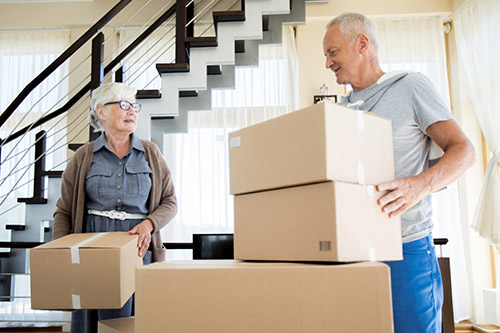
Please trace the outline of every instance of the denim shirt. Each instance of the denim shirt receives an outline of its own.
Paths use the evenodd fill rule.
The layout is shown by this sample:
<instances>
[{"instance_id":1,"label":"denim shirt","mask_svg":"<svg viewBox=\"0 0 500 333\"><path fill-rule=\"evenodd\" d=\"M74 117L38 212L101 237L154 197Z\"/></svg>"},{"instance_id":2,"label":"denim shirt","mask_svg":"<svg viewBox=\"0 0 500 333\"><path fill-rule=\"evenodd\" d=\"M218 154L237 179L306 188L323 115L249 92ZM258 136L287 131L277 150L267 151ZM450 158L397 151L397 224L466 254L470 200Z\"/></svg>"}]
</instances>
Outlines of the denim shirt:
<instances>
[{"instance_id":1,"label":"denim shirt","mask_svg":"<svg viewBox=\"0 0 500 333\"><path fill-rule=\"evenodd\" d=\"M86 190L87 194L86 205L86 209L103 210L113 210L124 211L130 213L137 213L148 214L148 200L151 187L151 176L152 171L144 155L144 148L138 137L131 133L131 148L123 158L118 158L108 147L103 133L96 141L93 151L94 157L89 171L86 178Z\"/></svg>"}]
</instances>

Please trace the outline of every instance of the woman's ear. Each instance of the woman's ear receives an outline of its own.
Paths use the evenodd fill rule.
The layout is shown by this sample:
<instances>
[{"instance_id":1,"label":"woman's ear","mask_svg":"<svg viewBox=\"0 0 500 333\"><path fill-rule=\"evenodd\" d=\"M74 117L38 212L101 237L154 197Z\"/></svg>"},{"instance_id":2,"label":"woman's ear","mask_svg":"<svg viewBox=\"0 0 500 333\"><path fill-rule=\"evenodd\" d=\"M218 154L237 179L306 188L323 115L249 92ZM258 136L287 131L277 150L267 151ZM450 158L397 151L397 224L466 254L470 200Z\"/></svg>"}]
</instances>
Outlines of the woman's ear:
<instances>
[{"instance_id":1,"label":"woman's ear","mask_svg":"<svg viewBox=\"0 0 500 333\"><path fill-rule=\"evenodd\" d=\"M96 108L96 112L98 117L102 120L106 118L106 115L104 107L101 105L97 105Z\"/></svg>"}]
</instances>

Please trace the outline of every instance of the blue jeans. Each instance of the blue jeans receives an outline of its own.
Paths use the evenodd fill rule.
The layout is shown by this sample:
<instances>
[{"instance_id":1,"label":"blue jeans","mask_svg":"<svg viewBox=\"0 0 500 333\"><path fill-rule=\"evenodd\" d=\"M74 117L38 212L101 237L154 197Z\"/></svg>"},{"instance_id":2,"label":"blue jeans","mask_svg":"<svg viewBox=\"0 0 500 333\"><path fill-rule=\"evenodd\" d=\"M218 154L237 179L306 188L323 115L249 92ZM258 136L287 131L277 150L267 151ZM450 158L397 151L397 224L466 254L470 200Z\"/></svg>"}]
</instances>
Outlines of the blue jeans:
<instances>
[{"instance_id":1,"label":"blue jeans","mask_svg":"<svg viewBox=\"0 0 500 333\"><path fill-rule=\"evenodd\" d=\"M439 266L435 252L432 235L432 233L421 239L403 244L403 260L384 262L390 267L394 322L395 333L434 333L441 332L443 295L443 289Z\"/></svg>"}]
</instances>

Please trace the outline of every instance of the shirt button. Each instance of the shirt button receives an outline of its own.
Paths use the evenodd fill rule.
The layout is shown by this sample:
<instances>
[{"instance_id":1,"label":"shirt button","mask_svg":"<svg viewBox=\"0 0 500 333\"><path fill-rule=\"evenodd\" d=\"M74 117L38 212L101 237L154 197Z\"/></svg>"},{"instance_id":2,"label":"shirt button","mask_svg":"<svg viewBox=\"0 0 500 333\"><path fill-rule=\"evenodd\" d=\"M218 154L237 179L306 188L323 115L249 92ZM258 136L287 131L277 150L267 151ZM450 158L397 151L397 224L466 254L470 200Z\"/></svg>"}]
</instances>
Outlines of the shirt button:
<instances>
[{"instance_id":1,"label":"shirt button","mask_svg":"<svg viewBox=\"0 0 500 333\"><path fill-rule=\"evenodd\" d=\"M122 164L122 162L117 163L121 166Z\"/></svg>"},{"instance_id":2,"label":"shirt button","mask_svg":"<svg viewBox=\"0 0 500 333\"><path fill-rule=\"evenodd\" d=\"M122 175L121 171L119 174L118 172L118 177L121 177Z\"/></svg>"},{"instance_id":3,"label":"shirt button","mask_svg":"<svg viewBox=\"0 0 500 333\"><path fill-rule=\"evenodd\" d=\"M117 199L117 202L120 203L121 203L121 199Z\"/></svg>"},{"instance_id":4,"label":"shirt button","mask_svg":"<svg viewBox=\"0 0 500 333\"><path fill-rule=\"evenodd\" d=\"M119 186L118 184L117 189L120 190L121 188L120 184Z\"/></svg>"}]
</instances>

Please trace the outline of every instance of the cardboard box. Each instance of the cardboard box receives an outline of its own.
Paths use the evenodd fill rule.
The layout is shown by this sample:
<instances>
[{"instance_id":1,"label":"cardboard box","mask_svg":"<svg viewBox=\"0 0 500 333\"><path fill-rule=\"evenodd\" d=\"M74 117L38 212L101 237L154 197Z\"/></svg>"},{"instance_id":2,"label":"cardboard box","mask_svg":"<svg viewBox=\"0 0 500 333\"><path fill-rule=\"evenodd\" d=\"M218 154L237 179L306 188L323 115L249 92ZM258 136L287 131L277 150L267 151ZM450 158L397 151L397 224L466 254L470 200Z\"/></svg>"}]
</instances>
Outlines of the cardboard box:
<instances>
[{"instance_id":1,"label":"cardboard box","mask_svg":"<svg viewBox=\"0 0 500 333\"><path fill-rule=\"evenodd\" d=\"M393 332L389 268L385 264L368 262L342 265L329 265L285 263L253 263L226 260L218 261L163 262L142 267L137 270L136 313L136 332L165 332L167 327L169 332L206 332L271 333L284 332L288 333L309 332Z\"/></svg>"},{"instance_id":2,"label":"cardboard box","mask_svg":"<svg viewBox=\"0 0 500 333\"><path fill-rule=\"evenodd\" d=\"M235 218L234 235L234 259L255 260L317 261L336 261L343 262L369 260L402 260L402 243L400 218L390 218L382 211L376 200L383 194L370 186L333 181L321 183L253 193L235 196L234 201Z\"/></svg>"},{"instance_id":3,"label":"cardboard box","mask_svg":"<svg viewBox=\"0 0 500 333\"><path fill-rule=\"evenodd\" d=\"M134 317L124 317L118 318L98 321L98 333L135 333L135 321Z\"/></svg>"},{"instance_id":4,"label":"cardboard box","mask_svg":"<svg viewBox=\"0 0 500 333\"><path fill-rule=\"evenodd\" d=\"M82 309L106 309L121 308L135 291L135 268L142 265L142 258L138 257L137 240L137 235L130 235L126 232L111 232L107 233L87 233L71 234L31 249L30 254L31 288L31 303L32 309L55 309L59 310Z\"/></svg>"},{"instance_id":5,"label":"cardboard box","mask_svg":"<svg viewBox=\"0 0 500 333\"><path fill-rule=\"evenodd\" d=\"M239 194L304 184L334 180L356 183L376 185L383 182L394 180L394 169L391 121L371 113L353 110L328 102L322 102L310 107L293 112L240 130L229 134L230 194Z\"/></svg>"}]
</instances>

